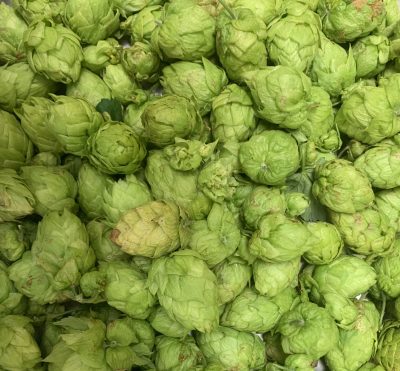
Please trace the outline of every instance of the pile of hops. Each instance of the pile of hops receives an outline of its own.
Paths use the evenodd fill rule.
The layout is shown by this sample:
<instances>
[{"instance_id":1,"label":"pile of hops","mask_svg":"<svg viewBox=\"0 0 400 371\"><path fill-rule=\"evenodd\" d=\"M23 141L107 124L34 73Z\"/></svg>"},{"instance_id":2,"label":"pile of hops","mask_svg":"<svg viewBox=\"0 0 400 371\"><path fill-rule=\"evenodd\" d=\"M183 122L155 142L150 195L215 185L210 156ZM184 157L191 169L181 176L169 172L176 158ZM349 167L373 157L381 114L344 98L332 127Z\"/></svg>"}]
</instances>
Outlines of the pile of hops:
<instances>
[{"instance_id":1,"label":"pile of hops","mask_svg":"<svg viewBox=\"0 0 400 371\"><path fill-rule=\"evenodd\" d=\"M12 5L0 4L0 369L10 371L122 371L139 370L178 371L313 370L319 362L332 371L400 371L400 175L400 13L395 0L16 0Z\"/></svg>"}]
</instances>

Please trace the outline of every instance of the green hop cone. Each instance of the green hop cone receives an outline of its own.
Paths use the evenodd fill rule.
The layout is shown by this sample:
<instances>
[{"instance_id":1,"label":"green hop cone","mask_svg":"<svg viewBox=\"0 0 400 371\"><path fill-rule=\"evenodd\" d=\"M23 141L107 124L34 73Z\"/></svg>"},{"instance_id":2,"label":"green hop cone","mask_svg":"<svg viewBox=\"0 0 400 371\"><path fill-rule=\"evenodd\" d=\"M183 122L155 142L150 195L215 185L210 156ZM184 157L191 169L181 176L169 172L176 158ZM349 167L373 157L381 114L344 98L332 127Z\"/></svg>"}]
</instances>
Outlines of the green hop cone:
<instances>
[{"instance_id":1,"label":"green hop cone","mask_svg":"<svg viewBox=\"0 0 400 371\"><path fill-rule=\"evenodd\" d=\"M35 212L40 215L43 216L50 211L62 211L64 208L73 212L77 210L77 206L75 200L78 190L77 184L70 172L60 167L54 166L50 167L46 166L36 166L25 166L21 168L21 175L30 190L34 196L36 201L35 206Z\"/></svg>"},{"instance_id":2,"label":"green hop cone","mask_svg":"<svg viewBox=\"0 0 400 371\"><path fill-rule=\"evenodd\" d=\"M0 257L4 257L5 261L13 262L18 260L22 255L28 246L27 242L24 238L24 230L22 225L16 223L10 222L6 222L4 223L0 223L0 237L1 241L3 241L0 247Z\"/></svg>"},{"instance_id":3,"label":"green hop cone","mask_svg":"<svg viewBox=\"0 0 400 371\"><path fill-rule=\"evenodd\" d=\"M115 319L108 322L106 332L107 341L114 341L120 345L131 345L139 351L139 347L142 346L144 352L145 347L150 352L153 348L155 344L155 336L154 331L148 322L143 320L124 317L125 318Z\"/></svg>"},{"instance_id":4,"label":"green hop cone","mask_svg":"<svg viewBox=\"0 0 400 371\"><path fill-rule=\"evenodd\" d=\"M102 99L111 99L111 93L110 89L102 79L96 74L92 72L85 68L82 68L80 75L77 81L73 83L67 85L66 94L68 97L81 99L86 101L95 107L100 103Z\"/></svg>"},{"instance_id":5,"label":"green hop cone","mask_svg":"<svg viewBox=\"0 0 400 371\"><path fill-rule=\"evenodd\" d=\"M288 4L285 15L271 22L268 26L266 44L269 56L273 64L293 67L299 70L307 73L310 69L320 44L321 26L321 22L317 14L305 7L300 3L293 2Z\"/></svg>"},{"instance_id":6,"label":"green hop cone","mask_svg":"<svg viewBox=\"0 0 400 371\"><path fill-rule=\"evenodd\" d=\"M41 74L51 80L67 84L78 80L80 73L83 56L79 38L74 32L60 24L52 26L45 22L41 21L30 26L24 34L24 46L26 50L28 63L34 72Z\"/></svg>"},{"instance_id":7,"label":"green hop cone","mask_svg":"<svg viewBox=\"0 0 400 371\"><path fill-rule=\"evenodd\" d=\"M174 95L167 95L149 103L146 107L141 117L145 132L145 136L148 141L156 146L163 147L167 145L173 144L176 137L181 138L198 138L202 134L204 129L202 120L193 103L186 98Z\"/></svg>"},{"instance_id":8,"label":"green hop cone","mask_svg":"<svg viewBox=\"0 0 400 371\"><path fill-rule=\"evenodd\" d=\"M156 348L155 365L157 370L164 371L179 369L185 370L196 369L201 366L205 366L205 360L203 355L196 344L194 339L191 337L187 337L182 340L165 336L160 336L156 338Z\"/></svg>"},{"instance_id":9,"label":"green hop cone","mask_svg":"<svg viewBox=\"0 0 400 371\"><path fill-rule=\"evenodd\" d=\"M217 96L212 101L212 109L210 118L213 137L220 142L228 142L232 140L240 142L248 139L256 126L256 121L255 112L253 108L253 103L250 96L246 90L235 84L230 84Z\"/></svg>"},{"instance_id":10,"label":"green hop cone","mask_svg":"<svg viewBox=\"0 0 400 371\"><path fill-rule=\"evenodd\" d=\"M382 0L371 0L347 2L343 0L336 1L330 0L322 0L318 6L318 11L321 17L324 32L327 37L338 43L343 43L353 41L358 38L367 35L376 29L382 22L385 16L385 8Z\"/></svg>"},{"instance_id":11,"label":"green hop cone","mask_svg":"<svg viewBox=\"0 0 400 371\"><path fill-rule=\"evenodd\" d=\"M6 3L2 2L0 5L0 23L2 26L0 32L0 62L1 64L10 62L13 63L25 58L25 52L23 46L23 36L27 26L25 22L20 18L15 9Z\"/></svg>"},{"instance_id":12,"label":"green hop cone","mask_svg":"<svg viewBox=\"0 0 400 371\"><path fill-rule=\"evenodd\" d=\"M154 331L146 321L126 317L119 319L114 319L107 324L106 333L106 339L110 346L105 350L107 363L112 369L131 368L138 365L151 364L150 360L146 357L151 354L155 342Z\"/></svg>"},{"instance_id":13,"label":"green hop cone","mask_svg":"<svg viewBox=\"0 0 400 371\"><path fill-rule=\"evenodd\" d=\"M294 138L290 135L282 131L274 130L267 130L257 135L253 135L248 141L241 144L239 155L239 160L245 174L251 178L254 182L270 185L279 185L284 183L287 177L295 173L299 166L299 152L297 144Z\"/></svg>"},{"instance_id":14,"label":"green hop cone","mask_svg":"<svg viewBox=\"0 0 400 371\"><path fill-rule=\"evenodd\" d=\"M364 260L355 256L351 256L343 255L329 264L316 267L313 273L313 277L319 287L323 291L330 292L334 291L343 296L350 298L354 298L361 293L368 291L369 288L375 284L376 278L376 274L373 268Z\"/></svg>"},{"instance_id":15,"label":"green hop cone","mask_svg":"<svg viewBox=\"0 0 400 371\"><path fill-rule=\"evenodd\" d=\"M15 369L24 370L32 370L41 362L41 353L39 347L34 338L35 334L34 328L31 324L31 319L27 317L18 315L10 315L0 318L0 332L1 336L0 345L0 367L6 370L11 370Z\"/></svg>"},{"instance_id":16,"label":"green hop cone","mask_svg":"<svg viewBox=\"0 0 400 371\"><path fill-rule=\"evenodd\" d=\"M146 99L145 92L139 88L137 83L128 73L121 64L110 64L105 67L103 74L103 80L110 90L112 97L123 104L136 103L140 103Z\"/></svg>"},{"instance_id":17,"label":"green hop cone","mask_svg":"<svg viewBox=\"0 0 400 371\"><path fill-rule=\"evenodd\" d=\"M275 300L259 294L254 289L246 288L231 302L227 304L221 318L221 325L229 327L240 331L264 333L273 329L278 322L281 315L280 307L273 301Z\"/></svg>"},{"instance_id":18,"label":"green hop cone","mask_svg":"<svg viewBox=\"0 0 400 371\"><path fill-rule=\"evenodd\" d=\"M377 334L379 326L379 313L372 302L362 300L355 303L358 311L357 317L350 329L343 329L339 328L339 341L337 346L327 353L326 358L328 366L333 370L346 369L357 370L367 361L371 358L376 348L377 338ZM350 350L358 349L357 353Z\"/></svg>"},{"instance_id":19,"label":"green hop cone","mask_svg":"<svg viewBox=\"0 0 400 371\"><path fill-rule=\"evenodd\" d=\"M170 317L167 312L162 306L157 306L153 311L148 320L151 325L154 329L156 331L168 337L183 338L187 335L189 330L187 329L178 322Z\"/></svg>"},{"instance_id":20,"label":"green hop cone","mask_svg":"<svg viewBox=\"0 0 400 371\"><path fill-rule=\"evenodd\" d=\"M125 177L125 179L119 179L118 181L108 180L103 195L103 208L107 221L111 223L117 223L125 212L152 201L152 197L149 189L146 183L135 176L136 175L131 174Z\"/></svg>"},{"instance_id":21,"label":"green hop cone","mask_svg":"<svg viewBox=\"0 0 400 371\"><path fill-rule=\"evenodd\" d=\"M351 324L354 320L353 314L356 315L356 311L353 304L349 301L343 299L352 299L359 295L368 291L376 283L376 273L372 267L362 259L356 257L343 255L329 264L317 266L313 272L312 278L318 292L311 292L317 296L321 294L326 308L333 318L345 325Z\"/></svg>"},{"instance_id":22,"label":"green hop cone","mask_svg":"<svg viewBox=\"0 0 400 371\"><path fill-rule=\"evenodd\" d=\"M0 67L0 84L5 87L0 96L0 108L12 113L15 108L20 107L25 100L32 96L38 97L47 96L47 94L55 90L55 83L40 75L34 73L26 62L22 62L11 65L7 65Z\"/></svg>"},{"instance_id":23,"label":"green hop cone","mask_svg":"<svg viewBox=\"0 0 400 371\"><path fill-rule=\"evenodd\" d=\"M283 128L296 129L302 126L307 120L309 103L306 102L311 90L311 79L301 72L293 68L285 66L277 66L275 67L265 67L261 69L247 72L244 76L244 80L249 89L253 99L255 109L258 116L272 123L279 125Z\"/></svg>"},{"instance_id":24,"label":"green hop cone","mask_svg":"<svg viewBox=\"0 0 400 371\"><path fill-rule=\"evenodd\" d=\"M329 94L319 87L313 86L310 91L308 99L309 106L308 107L307 119L303 123L299 129L300 133L306 136L308 140L314 142L317 148L325 152L328 151L336 151L341 147L342 142L338 132L334 124L334 112Z\"/></svg>"},{"instance_id":25,"label":"green hop cone","mask_svg":"<svg viewBox=\"0 0 400 371\"><path fill-rule=\"evenodd\" d=\"M105 334L106 326L101 320L87 317L73 317L71 316L52 323L52 327L57 327L53 331L58 332L58 336L54 339L54 343L48 355L44 360L48 365L49 371L53 371L64 368L66 370L73 370L74 368L90 370L105 370L109 369L105 357L105 351L103 347L105 339Z\"/></svg>"},{"instance_id":26,"label":"green hop cone","mask_svg":"<svg viewBox=\"0 0 400 371\"><path fill-rule=\"evenodd\" d=\"M391 321L386 321L379 335L377 348L375 356L376 361L386 370L398 371L399 367L400 351L398 346L400 338L399 322Z\"/></svg>"},{"instance_id":27,"label":"green hop cone","mask_svg":"<svg viewBox=\"0 0 400 371\"><path fill-rule=\"evenodd\" d=\"M265 215L273 213L284 213L286 208L286 201L284 196L280 189L276 187L256 186L244 201L242 211L242 215L247 226L252 229L256 229L259 221Z\"/></svg>"},{"instance_id":28,"label":"green hop cone","mask_svg":"<svg viewBox=\"0 0 400 371\"><path fill-rule=\"evenodd\" d=\"M199 172L198 183L199 189L208 197L215 202L220 203L226 200L231 200L233 197L239 184L233 175L233 170L232 165L228 162L220 159L211 161L204 166Z\"/></svg>"},{"instance_id":29,"label":"green hop cone","mask_svg":"<svg viewBox=\"0 0 400 371\"><path fill-rule=\"evenodd\" d=\"M50 106L48 120L49 129L53 132L57 140L62 146L64 152L80 156L87 154L87 141L90 135L96 132L102 126L103 122L101 114L95 110L95 108L86 101L82 99L64 96L53 96L54 104Z\"/></svg>"},{"instance_id":30,"label":"green hop cone","mask_svg":"<svg viewBox=\"0 0 400 371\"><path fill-rule=\"evenodd\" d=\"M188 61L199 61L203 57L208 57L214 54L215 48L215 31L216 21L208 12L201 7L193 0L175 1L165 6L159 23L151 35L151 42L155 50L157 50L163 59L176 59Z\"/></svg>"},{"instance_id":31,"label":"green hop cone","mask_svg":"<svg viewBox=\"0 0 400 371\"><path fill-rule=\"evenodd\" d=\"M9 279L7 266L0 260L0 277L2 284L0 288L0 316L2 317L11 314L20 314L25 312L26 306L26 298L20 293L16 290L11 280Z\"/></svg>"},{"instance_id":32,"label":"green hop cone","mask_svg":"<svg viewBox=\"0 0 400 371\"><path fill-rule=\"evenodd\" d=\"M131 255L138 255L155 258L165 255L177 249L180 243L179 236L179 229L180 217L178 207L173 203L165 201L151 201L125 212L118 221L111 235L112 241L121 247L121 250Z\"/></svg>"},{"instance_id":33,"label":"green hop cone","mask_svg":"<svg viewBox=\"0 0 400 371\"><path fill-rule=\"evenodd\" d=\"M293 217L302 215L310 205L310 200L304 193L296 192L290 192L285 195L286 201L286 211L288 215Z\"/></svg>"},{"instance_id":34,"label":"green hop cone","mask_svg":"<svg viewBox=\"0 0 400 371\"><path fill-rule=\"evenodd\" d=\"M0 110L0 168L18 169L25 164L30 161L33 154L33 147L32 143L21 127L21 126L15 116L5 111Z\"/></svg>"},{"instance_id":35,"label":"green hop cone","mask_svg":"<svg viewBox=\"0 0 400 371\"><path fill-rule=\"evenodd\" d=\"M334 320L324 308L318 307L316 304L309 302L299 304L288 312L284 313L279 322L277 330L282 336L282 345L284 352L289 354L296 353L309 355L312 359L317 359L326 354L337 345L339 338L339 332Z\"/></svg>"},{"instance_id":36,"label":"green hop cone","mask_svg":"<svg viewBox=\"0 0 400 371\"><path fill-rule=\"evenodd\" d=\"M387 216L381 213L373 207L369 207L353 214L338 213L331 212L331 219L333 223L339 231L342 236L344 243L352 250L356 253L363 255L380 255L388 253L392 247L395 237L396 230L391 223Z\"/></svg>"},{"instance_id":37,"label":"green hop cone","mask_svg":"<svg viewBox=\"0 0 400 371\"><path fill-rule=\"evenodd\" d=\"M23 17L27 24L31 24L44 19L53 20L58 23L62 23L62 16L64 12L65 8L66 2L65 0L14 0L13 5L17 12Z\"/></svg>"},{"instance_id":38,"label":"green hop cone","mask_svg":"<svg viewBox=\"0 0 400 371\"><path fill-rule=\"evenodd\" d=\"M85 296L91 296L94 294L101 294L106 300L111 307L115 308L133 318L140 319L146 319L151 312L156 300L147 287L147 276L133 264L125 261L110 261L108 262L100 262L98 271L93 271L83 275L80 281L81 289Z\"/></svg>"},{"instance_id":39,"label":"green hop cone","mask_svg":"<svg viewBox=\"0 0 400 371\"><path fill-rule=\"evenodd\" d=\"M266 39L267 35L265 23L259 18L249 9L244 8L240 8L235 10L226 10L220 13L217 19L216 36L216 50L221 63L230 79L236 81L241 82L245 72L254 70L266 66L267 60L267 51L264 43ZM240 42L240 49L236 46Z\"/></svg>"},{"instance_id":40,"label":"green hop cone","mask_svg":"<svg viewBox=\"0 0 400 371\"><path fill-rule=\"evenodd\" d=\"M347 88L355 82L356 74L356 62L351 48L347 51L339 45L325 37L321 37L321 44L315 55L310 74L312 81L329 93L334 98L339 96L343 90Z\"/></svg>"},{"instance_id":41,"label":"green hop cone","mask_svg":"<svg viewBox=\"0 0 400 371\"><path fill-rule=\"evenodd\" d=\"M207 332L211 331L218 326L219 311L218 310L218 296L217 281L215 276L204 261L194 252L186 250L173 253L167 257L162 257L154 261L150 269L148 277L148 284L151 292L157 295L161 306L163 306L169 316L190 330L195 329L201 332Z\"/></svg>"},{"instance_id":42,"label":"green hop cone","mask_svg":"<svg viewBox=\"0 0 400 371\"><path fill-rule=\"evenodd\" d=\"M151 151L148 156L145 171L145 177L151 188L152 193L155 199L162 199L174 202L190 219L200 220L205 218L208 214L212 205L212 201L202 192L198 188L198 171L178 171L171 167L168 158L163 155L163 151Z\"/></svg>"},{"instance_id":43,"label":"green hop cone","mask_svg":"<svg viewBox=\"0 0 400 371\"><path fill-rule=\"evenodd\" d=\"M35 198L22 179L13 169L0 169L0 222L9 221L15 221L33 213L35 202Z\"/></svg>"},{"instance_id":44,"label":"green hop cone","mask_svg":"<svg viewBox=\"0 0 400 371\"><path fill-rule=\"evenodd\" d=\"M78 184L78 199L80 207L89 219L93 219L103 217L104 214L103 209L103 193L106 189L108 176L102 173L88 163L83 163L79 170L77 182Z\"/></svg>"},{"instance_id":45,"label":"green hop cone","mask_svg":"<svg viewBox=\"0 0 400 371\"><path fill-rule=\"evenodd\" d=\"M121 29L126 31L130 34L132 41L151 41L151 35L158 25L158 21L161 19L162 13L162 7L158 5L153 5L145 7L140 11L133 15L128 17L125 21L121 23Z\"/></svg>"},{"instance_id":46,"label":"green hop cone","mask_svg":"<svg viewBox=\"0 0 400 371\"><path fill-rule=\"evenodd\" d=\"M302 257L310 264L319 265L328 264L335 260L342 252L344 244L340 234L336 227L330 223L322 222L307 223L307 226L312 235L309 241L311 247Z\"/></svg>"},{"instance_id":47,"label":"green hop cone","mask_svg":"<svg viewBox=\"0 0 400 371\"><path fill-rule=\"evenodd\" d=\"M187 62L183 61L177 62L163 68L160 80L166 94L173 94L187 98L192 100L199 112L202 116L206 115L211 109L211 105L214 98L220 94L224 87L227 85L228 81L224 70L212 63L207 58L202 58L202 63Z\"/></svg>"},{"instance_id":48,"label":"green hop cone","mask_svg":"<svg viewBox=\"0 0 400 371\"><path fill-rule=\"evenodd\" d=\"M374 200L374 194L369 179L362 172L352 165L348 160L336 159L324 163L316 168L315 180L312 187L313 195L324 205L335 212L352 213L362 210L371 205Z\"/></svg>"},{"instance_id":49,"label":"green hop cone","mask_svg":"<svg viewBox=\"0 0 400 371\"><path fill-rule=\"evenodd\" d=\"M277 263L269 263L259 259L255 260L252 267L255 288L261 295L265 295L267 297L275 297L289 287L295 287L298 283L298 275L300 271L300 258L296 258L289 261Z\"/></svg>"},{"instance_id":50,"label":"green hop cone","mask_svg":"<svg viewBox=\"0 0 400 371\"><path fill-rule=\"evenodd\" d=\"M265 356L265 347L261 339L256 335L251 333L238 331L228 327L224 327L220 326L210 333L198 333L196 336L196 341L199 347L208 363L216 363L221 365L224 370L233 369L243 370L254 369L260 369L264 366L266 361Z\"/></svg>"},{"instance_id":51,"label":"green hop cone","mask_svg":"<svg viewBox=\"0 0 400 371\"><path fill-rule=\"evenodd\" d=\"M383 35L369 35L357 41L353 47L354 56L357 68L357 78L370 78L375 76L384 70L386 65L391 58L391 47L389 38Z\"/></svg>"},{"instance_id":52,"label":"green hop cone","mask_svg":"<svg viewBox=\"0 0 400 371\"><path fill-rule=\"evenodd\" d=\"M100 170L109 174L132 174L140 168L142 160L146 157L146 148L142 141L128 125L118 122L109 122L104 125L96 132L89 137L88 142L89 159L92 164Z\"/></svg>"},{"instance_id":53,"label":"green hop cone","mask_svg":"<svg viewBox=\"0 0 400 371\"><path fill-rule=\"evenodd\" d=\"M119 12L114 12L111 5L112 1L110 0L89 0L82 3L78 0L68 0L67 4L66 4L64 16L65 24L79 36L84 43L95 44L100 40L105 39L117 30L119 26Z\"/></svg>"},{"instance_id":54,"label":"green hop cone","mask_svg":"<svg viewBox=\"0 0 400 371\"><path fill-rule=\"evenodd\" d=\"M155 82L158 78L158 74L160 66L160 59L156 53L148 43L136 42L128 48L124 48L121 53L121 62L127 73L138 81Z\"/></svg>"},{"instance_id":55,"label":"green hop cone","mask_svg":"<svg viewBox=\"0 0 400 371\"><path fill-rule=\"evenodd\" d=\"M21 126L24 131L32 142L38 148L40 152L45 152L50 151L56 153L61 152L61 144L58 143L54 134L49 130L48 119L48 112L53 102L47 98L39 97L31 97L22 103L21 107L15 110L15 112L21 122Z\"/></svg>"},{"instance_id":56,"label":"green hop cone","mask_svg":"<svg viewBox=\"0 0 400 371\"><path fill-rule=\"evenodd\" d=\"M388 85L386 89L384 85L379 87L367 85L361 81L349 87L348 91L342 96L342 104L335 117L335 122L340 132L365 144L374 144L384 139L392 136L400 131L400 122L398 119L398 106L400 103L400 97L396 96L396 87ZM394 85L399 78L399 74L396 74L391 77Z\"/></svg>"},{"instance_id":57,"label":"green hop cone","mask_svg":"<svg viewBox=\"0 0 400 371\"><path fill-rule=\"evenodd\" d=\"M45 304L70 299L75 293L75 287L79 282L81 275L93 268L95 261L95 255L89 244L89 238L85 227L79 218L65 209L64 211L51 211L46 214L39 224L36 238L30 251L25 253L22 259L14 263L10 268L10 276L18 290L39 303Z\"/></svg>"},{"instance_id":58,"label":"green hop cone","mask_svg":"<svg viewBox=\"0 0 400 371\"><path fill-rule=\"evenodd\" d=\"M86 68L94 73L99 73L109 64L118 64L120 61L121 47L119 43L116 39L108 38L104 40L99 40L96 45L92 45L86 46L83 50L83 57L82 66Z\"/></svg>"},{"instance_id":59,"label":"green hop cone","mask_svg":"<svg viewBox=\"0 0 400 371\"><path fill-rule=\"evenodd\" d=\"M187 244L189 248L197 252L210 267L214 267L233 254L239 245L241 237L240 232L240 227L234 215L227 204L222 204L214 203L206 220L201 220L193 222L189 227Z\"/></svg>"},{"instance_id":60,"label":"green hop cone","mask_svg":"<svg viewBox=\"0 0 400 371\"><path fill-rule=\"evenodd\" d=\"M369 149L359 156L354 163L354 166L361 171L366 174L373 187L384 189L391 189L400 186L400 145L378 145Z\"/></svg>"},{"instance_id":61,"label":"green hop cone","mask_svg":"<svg viewBox=\"0 0 400 371\"><path fill-rule=\"evenodd\" d=\"M400 295L400 291L398 282L400 281L400 272L398 268L400 257L400 240L396 240L394 245L393 250L389 255L381 257L373 264L375 270L377 275L377 284L379 289L386 295L391 298L396 298Z\"/></svg>"},{"instance_id":62,"label":"green hop cone","mask_svg":"<svg viewBox=\"0 0 400 371\"><path fill-rule=\"evenodd\" d=\"M168 160L171 167L176 170L183 171L188 171L197 169L212 156L217 144L216 141L211 143L205 144L203 142L196 140L186 140L178 138L174 138L176 143L163 148L164 155Z\"/></svg>"},{"instance_id":63,"label":"green hop cone","mask_svg":"<svg viewBox=\"0 0 400 371\"><path fill-rule=\"evenodd\" d=\"M307 251L311 247L309 241L311 234L308 230L307 225L295 219L289 218L284 215L279 213L265 215L260 221L258 225L258 229L254 232L250 240L249 245L250 253L268 262L286 262L294 259L300 256Z\"/></svg>"},{"instance_id":64,"label":"green hop cone","mask_svg":"<svg viewBox=\"0 0 400 371\"><path fill-rule=\"evenodd\" d=\"M127 0L129 1L123 0L112 0L112 6L119 10L120 14L125 18L133 13L137 13L138 12L143 11L151 7L155 6L164 2L163 0Z\"/></svg>"},{"instance_id":65,"label":"green hop cone","mask_svg":"<svg viewBox=\"0 0 400 371\"><path fill-rule=\"evenodd\" d=\"M219 297L219 304L222 305L229 302L239 295L249 283L251 278L251 269L245 260L235 256L231 256L223 261L213 269L217 279L217 285Z\"/></svg>"},{"instance_id":66,"label":"green hop cone","mask_svg":"<svg viewBox=\"0 0 400 371\"><path fill-rule=\"evenodd\" d=\"M123 252L116 244L111 241L111 237L112 229L102 222L95 220L91 220L86 226L89 237L90 244L93 249L97 259L100 261L106 261L106 262L118 260L127 260L128 255Z\"/></svg>"}]
</instances>

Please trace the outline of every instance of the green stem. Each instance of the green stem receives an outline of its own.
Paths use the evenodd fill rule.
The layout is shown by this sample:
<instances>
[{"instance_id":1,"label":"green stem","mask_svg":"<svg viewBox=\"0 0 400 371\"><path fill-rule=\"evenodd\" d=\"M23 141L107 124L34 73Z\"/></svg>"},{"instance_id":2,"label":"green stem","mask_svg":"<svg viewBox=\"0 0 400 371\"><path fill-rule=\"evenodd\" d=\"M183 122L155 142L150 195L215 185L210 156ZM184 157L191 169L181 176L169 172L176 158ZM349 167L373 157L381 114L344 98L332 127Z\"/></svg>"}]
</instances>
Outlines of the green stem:
<instances>
[{"instance_id":1,"label":"green stem","mask_svg":"<svg viewBox=\"0 0 400 371\"><path fill-rule=\"evenodd\" d=\"M219 2L224 8L228 13L232 19L237 19L236 15L231 7L227 4L225 0L219 0Z\"/></svg>"},{"instance_id":2,"label":"green stem","mask_svg":"<svg viewBox=\"0 0 400 371\"><path fill-rule=\"evenodd\" d=\"M337 157L340 158L344 155L344 153L350 149L349 146L345 146L339 153Z\"/></svg>"},{"instance_id":3,"label":"green stem","mask_svg":"<svg viewBox=\"0 0 400 371\"><path fill-rule=\"evenodd\" d=\"M381 293L382 302L382 306L380 316L379 327L381 330L382 326L384 317L386 308L386 295L383 293Z\"/></svg>"}]
</instances>

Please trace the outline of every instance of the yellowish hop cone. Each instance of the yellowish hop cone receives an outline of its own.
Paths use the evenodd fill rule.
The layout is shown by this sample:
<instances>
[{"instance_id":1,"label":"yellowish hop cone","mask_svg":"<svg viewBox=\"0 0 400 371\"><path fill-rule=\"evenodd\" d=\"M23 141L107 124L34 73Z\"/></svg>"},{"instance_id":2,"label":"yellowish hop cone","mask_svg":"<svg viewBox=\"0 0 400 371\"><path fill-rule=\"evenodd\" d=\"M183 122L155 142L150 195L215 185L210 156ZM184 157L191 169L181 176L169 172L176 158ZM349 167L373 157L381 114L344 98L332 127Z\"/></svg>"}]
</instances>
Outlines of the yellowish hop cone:
<instances>
[{"instance_id":1,"label":"yellowish hop cone","mask_svg":"<svg viewBox=\"0 0 400 371\"><path fill-rule=\"evenodd\" d=\"M131 255L137 255L155 258L165 255L175 250L179 247L179 234L180 214L179 209L174 203L165 201L153 201L128 211L121 217L111 234L111 240L115 243L120 246L123 251Z\"/></svg>"}]
</instances>

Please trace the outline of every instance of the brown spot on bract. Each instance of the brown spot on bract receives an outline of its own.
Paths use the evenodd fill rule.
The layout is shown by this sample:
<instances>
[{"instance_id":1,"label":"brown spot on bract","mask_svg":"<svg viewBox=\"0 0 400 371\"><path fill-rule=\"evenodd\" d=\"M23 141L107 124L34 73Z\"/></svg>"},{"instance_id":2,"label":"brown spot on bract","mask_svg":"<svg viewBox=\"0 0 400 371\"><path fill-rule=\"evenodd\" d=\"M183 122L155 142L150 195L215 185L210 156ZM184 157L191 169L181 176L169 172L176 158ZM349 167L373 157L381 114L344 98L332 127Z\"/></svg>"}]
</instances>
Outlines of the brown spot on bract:
<instances>
[{"instance_id":1,"label":"brown spot on bract","mask_svg":"<svg viewBox=\"0 0 400 371\"><path fill-rule=\"evenodd\" d=\"M380 0L376 0L371 4L371 8L373 12L373 16L376 17L383 13L383 2Z\"/></svg>"},{"instance_id":2,"label":"brown spot on bract","mask_svg":"<svg viewBox=\"0 0 400 371\"><path fill-rule=\"evenodd\" d=\"M354 7L358 10L360 10L364 7L363 6L367 4L367 0L354 0L353 3Z\"/></svg>"},{"instance_id":3,"label":"brown spot on bract","mask_svg":"<svg viewBox=\"0 0 400 371\"><path fill-rule=\"evenodd\" d=\"M116 241L118 238L121 232L117 229L113 229L110 235L110 237L111 241L116 242Z\"/></svg>"},{"instance_id":4,"label":"brown spot on bract","mask_svg":"<svg viewBox=\"0 0 400 371\"><path fill-rule=\"evenodd\" d=\"M183 362L182 363L187 359L187 356L183 354L179 354L179 358L178 356L179 362Z\"/></svg>"}]
</instances>

